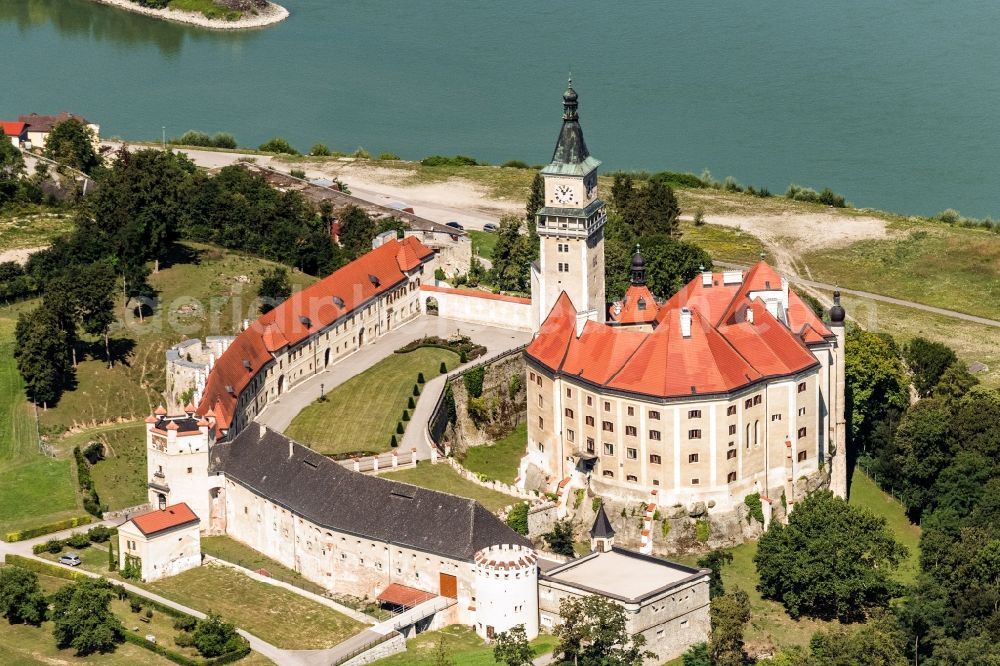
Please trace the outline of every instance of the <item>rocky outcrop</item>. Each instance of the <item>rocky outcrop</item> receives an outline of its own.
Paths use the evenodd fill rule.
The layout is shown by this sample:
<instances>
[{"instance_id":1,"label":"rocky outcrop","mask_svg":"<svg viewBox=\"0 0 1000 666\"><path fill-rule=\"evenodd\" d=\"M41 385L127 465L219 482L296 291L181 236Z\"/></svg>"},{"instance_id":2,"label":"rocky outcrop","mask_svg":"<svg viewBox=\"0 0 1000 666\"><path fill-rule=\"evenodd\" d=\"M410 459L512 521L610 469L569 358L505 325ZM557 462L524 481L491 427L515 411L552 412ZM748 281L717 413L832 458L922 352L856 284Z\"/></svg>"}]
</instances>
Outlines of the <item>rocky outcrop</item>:
<instances>
[{"instance_id":1,"label":"rocky outcrop","mask_svg":"<svg viewBox=\"0 0 1000 666\"><path fill-rule=\"evenodd\" d=\"M522 354L516 353L482 366L481 392L478 397L470 395L468 383L476 389L478 380L467 382L466 377L479 370L472 368L449 384L455 401L456 422L445 431L444 441L461 460L465 450L497 440L510 433L526 416L525 362Z\"/></svg>"}]
</instances>

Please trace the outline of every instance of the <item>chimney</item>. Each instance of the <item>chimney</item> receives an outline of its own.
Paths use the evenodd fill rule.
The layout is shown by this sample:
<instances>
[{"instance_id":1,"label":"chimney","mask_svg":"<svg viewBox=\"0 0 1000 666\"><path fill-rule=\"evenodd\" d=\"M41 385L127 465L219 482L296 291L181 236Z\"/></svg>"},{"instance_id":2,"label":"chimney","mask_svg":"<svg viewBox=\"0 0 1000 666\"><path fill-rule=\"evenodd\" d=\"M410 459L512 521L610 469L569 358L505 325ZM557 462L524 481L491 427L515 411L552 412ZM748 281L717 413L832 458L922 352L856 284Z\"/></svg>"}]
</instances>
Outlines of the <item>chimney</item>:
<instances>
[{"instance_id":1,"label":"chimney","mask_svg":"<svg viewBox=\"0 0 1000 666\"><path fill-rule=\"evenodd\" d=\"M754 313L752 307L748 306L746 309L746 315L745 315L747 323L754 324Z\"/></svg>"},{"instance_id":2,"label":"chimney","mask_svg":"<svg viewBox=\"0 0 1000 666\"><path fill-rule=\"evenodd\" d=\"M723 274L723 284L727 285L730 284L735 284L742 283L743 279L742 271L736 270L734 271L725 271Z\"/></svg>"},{"instance_id":3,"label":"chimney","mask_svg":"<svg viewBox=\"0 0 1000 666\"><path fill-rule=\"evenodd\" d=\"M711 271L703 271L701 275L702 275L702 285L705 287L711 287L713 280L713 275Z\"/></svg>"},{"instance_id":4,"label":"chimney","mask_svg":"<svg viewBox=\"0 0 1000 666\"><path fill-rule=\"evenodd\" d=\"M680 326L682 337L689 338L691 334L692 314L690 309L684 306L680 311Z\"/></svg>"}]
</instances>

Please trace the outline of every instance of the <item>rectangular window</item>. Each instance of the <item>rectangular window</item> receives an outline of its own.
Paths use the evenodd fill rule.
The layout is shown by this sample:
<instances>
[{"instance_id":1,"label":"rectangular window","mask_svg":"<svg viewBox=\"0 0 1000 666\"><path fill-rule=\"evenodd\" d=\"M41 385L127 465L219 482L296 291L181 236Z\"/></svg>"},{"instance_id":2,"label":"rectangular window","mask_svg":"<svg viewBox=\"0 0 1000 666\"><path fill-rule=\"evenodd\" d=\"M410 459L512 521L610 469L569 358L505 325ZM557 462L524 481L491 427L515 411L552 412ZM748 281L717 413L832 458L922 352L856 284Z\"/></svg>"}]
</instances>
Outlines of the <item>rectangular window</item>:
<instances>
[{"instance_id":1,"label":"rectangular window","mask_svg":"<svg viewBox=\"0 0 1000 666\"><path fill-rule=\"evenodd\" d=\"M627 409L627 415L630 416L634 416L634 407L632 406L628 406Z\"/></svg>"},{"instance_id":2,"label":"rectangular window","mask_svg":"<svg viewBox=\"0 0 1000 666\"><path fill-rule=\"evenodd\" d=\"M803 427L798 429L798 438L800 439L805 438L807 433L807 427Z\"/></svg>"},{"instance_id":3,"label":"rectangular window","mask_svg":"<svg viewBox=\"0 0 1000 666\"><path fill-rule=\"evenodd\" d=\"M701 418L701 410L689 410L688 413L688 418Z\"/></svg>"},{"instance_id":4,"label":"rectangular window","mask_svg":"<svg viewBox=\"0 0 1000 666\"><path fill-rule=\"evenodd\" d=\"M538 419L538 427L541 429L545 428L544 427L544 421L543 417L539 416Z\"/></svg>"},{"instance_id":5,"label":"rectangular window","mask_svg":"<svg viewBox=\"0 0 1000 666\"><path fill-rule=\"evenodd\" d=\"M798 384L798 393L801 393L806 391L806 382L802 382Z\"/></svg>"},{"instance_id":6,"label":"rectangular window","mask_svg":"<svg viewBox=\"0 0 1000 666\"><path fill-rule=\"evenodd\" d=\"M613 427L613 423L609 421L603 421L602 424L602 430L608 432L613 432L614 428Z\"/></svg>"},{"instance_id":7,"label":"rectangular window","mask_svg":"<svg viewBox=\"0 0 1000 666\"><path fill-rule=\"evenodd\" d=\"M658 454L651 454L649 457L651 465L652 464L660 464L662 463L662 459L660 455Z\"/></svg>"},{"instance_id":8,"label":"rectangular window","mask_svg":"<svg viewBox=\"0 0 1000 666\"><path fill-rule=\"evenodd\" d=\"M566 396L567 398L571 398L572 396L572 389L567 387L566 390Z\"/></svg>"},{"instance_id":9,"label":"rectangular window","mask_svg":"<svg viewBox=\"0 0 1000 666\"><path fill-rule=\"evenodd\" d=\"M736 449L729 449L727 452L727 460L730 459L735 459L737 455L737 453Z\"/></svg>"},{"instance_id":10,"label":"rectangular window","mask_svg":"<svg viewBox=\"0 0 1000 666\"><path fill-rule=\"evenodd\" d=\"M628 459L633 460L637 459L637 450L638 449L629 447L628 449L627 447L627 457Z\"/></svg>"},{"instance_id":11,"label":"rectangular window","mask_svg":"<svg viewBox=\"0 0 1000 666\"><path fill-rule=\"evenodd\" d=\"M691 485L699 485L700 481L698 478L695 478L691 479Z\"/></svg>"},{"instance_id":12,"label":"rectangular window","mask_svg":"<svg viewBox=\"0 0 1000 666\"><path fill-rule=\"evenodd\" d=\"M586 399L586 402L587 406L593 406L593 397L588 395Z\"/></svg>"},{"instance_id":13,"label":"rectangular window","mask_svg":"<svg viewBox=\"0 0 1000 666\"><path fill-rule=\"evenodd\" d=\"M798 416L805 416L806 414L806 408L804 407L802 407L798 409Z\"/></svg>"},{"instance_id":14,"label":"rectangular window","mask_svg":"<svg viewBox=\"0 0 1000 666\"><path fill-rule=\"evenodd\" d=\"M541 387L542 385L542 377L540 374L536 376L536 382L537 386Z\"/></svg>"},{"instance_id":15,"label":"rectangular window","mask_svg":"<svg viewBox=\"0 0 1000 666\"><path fill-rule=\"evenodd\" d=\"M588 437L586 441L586 448L588 453L595 453L595 442L593 438Z\"/></svg>"},{"instance_id":16,"label":"rectangular window","mask_svg":"<svg viewBox=\"0 0 1000 666\"><path fill-rule=\"evenodd\" d=\"M730 435L734 435L736 434L737 426L734 424L732 424L728 426L728 434Z\"/></svg>"},{"instance_id":17,"label":"rectangular window","mask_svg":"<svg viewBox=\"0 0 1000 666\"><path fill-rule=\"evenodd\" d=\"M575 434L573 430L568 428L567 433L567 437L568 441L573 442L575 441Z\"/></svg>"},{"instance_id":18,"label":"rectangular window","mask_svg":"<svg viewBox=\"0 0 1000 666\"><path fill-rule=\"evenodd\" d=\"M627 481L632 482L637 482L638 480L636 475L627 475Z\"/></svg>"},{"instance_id":19,"label":"rectangular window","mask_svg":"<svg viewBox=\"0 0 1000 666\"><path fill-rule=\"evenodd\" d=\"M701 429L691 429L688 433L688 439L701 439Z\"/></svg>"},{"instance_id":20,"label":"rectangular window","mask_svg":"<svg viewBox=\"0 0 1000 666\"><path fill-rule=\"evenodd\" d=\"M605 401L604 404L604 411L610 411L611 409L611 404L609 401Z\"/></svg>"},{"instance_id":21,"label":"rectangular window","mask_svg":"<svg viewBox=\"0 0 1000 666\"><path fill-rule=\"evenodd\" d=\"M727 416L729 416L736 415L737 409L735 405L732 405L727 408Z\"/></svg>"},{"instance_id":22,"label":"rectangular window","mask_svg":"<svg viewBox=\"0 0 1000 666\"><path fill-rule=\"evenodd\" d=\"M604 443L604 454L607 455L614 455L614 445L610 443Z\"/></svg>"},{"instance_id":23,"label":"rectangular window","mask_svg":"<svg viewBox=\"0 0 1000 666\"><path fill-rule=\"evenodd\" d=\"M656 430L650 430L649 433L649 439L651 440L658 441L661 439L661 435L660 431Z\"/></svg>"},{"instance_id":24,"label":"rectangular window","mask_svg":"<svg viewBox=\"0 0 1000 666\"><path fill-rule=\"evenodd\" d=\"M781 421L782 418L781 414L772 414L771 419L772 422L777 421Z\"/></svg>"},{"instance_id":25,"label":"rectangular window","mask_svg":"<svg viewBox=\"0 0 1000 666\"><path fill-rule=\"evenodd\" d=\"M595 420L593 416L587 416L586 415L585 420L586 425L590 426L594 426L595 424Z\"/></svg>"},{"instance_id":26,"label":"rectangular window","mask_svg":"<svg viewBox=\"0 0 1000 666\"><path fill-rule=\"evenodd\" d=\"M605 470L601 473L603 477L611 478L615 477L613 471L609 470Z\"/></svg>"},{"instance_id":27,"label":"rectangular window","mask_svg":"<svg viewBox=\"0 0 1000 666\"><path fill-rule=\"evenodd\" d=\"M573 418L574 416L573 410L569 408L565 408L564 413L566 418Z\"/></svg>"},{"instance_id":28,"label":"rectangular window","mask_svg":"<svg viewBox=\"0 0 1000 666\"><path fill-rule=\"evenodd\" d=\"M744 408L749 410L752 406L752 399L746 399L744 403Z\"/></svg>"},{"instance_id":29,"label":"rectangular window","mask_svg":"<svg viewBox=\"0 0 1000 666\"><path fill-rule=\"evenodd\" d=\"M757 395L753 397L753 405L757 405L761 404L762 400L762 396L761 395Z\"/></svg>"},{"instance_id":30,"label":"rectangular window","mask_svg":"<svg viewBox=\"0 0 1000 666\"><path fill-rule=\"evenodd\" d=\"M688 458L688 462L691 463L697 463L699 460L699 454L697 453L692 453L694 454L689 454Z\"/></svg>"},{"instance_id":31,"label":"rectangular window","mask_svg":"<svg viewBox=\"0 0 1000 666\"><path fill-rule=\"evenodd\" d=\"M541 407L543 406L543 397L540 395L538 395L537 398L538 406Z\"/></svg>"},{"instance_id":32,"label":"rectangular window","mask_svg":"<svg viewBox=\"0 0 1000 666\"><path fill-rule=\"evenodd\" d=\"M625 430L625 434L629 436L636 436L637 434L637 428L634 426L626 426Z\"/></svg>"},{"instance_id":33,"label":"rectangular window","mask_svg":"<svg viewBox=\"0 0 1000 666\"><path fill-rule=\"evenodd\" d=\"M652 420L659 420L660 418L660 412L655 410L650 410L648 413L648 418Z\"/></svg>"},{"instance_id":34,"label":"rectangular window","mask_svg":"<svg viewBox=\"0 0 1000 666\"><path fill-rule=\"evenodd\" d=\"M735 472L730 472L727 476L727 483L732 483L736 481L737 479L737 473Z\"/></svg>"},{"instance_id":35,"label":"rectangular window","mask_svg":"<svg viewBox=\"0 0 1000 666\"><path fill-rule=\"evenodd\" d=\"M797 461L799 462L803 462L806 460L807 456L807 452L805 451L801 451L797 453Z\"/></svg>"}]
</instances>

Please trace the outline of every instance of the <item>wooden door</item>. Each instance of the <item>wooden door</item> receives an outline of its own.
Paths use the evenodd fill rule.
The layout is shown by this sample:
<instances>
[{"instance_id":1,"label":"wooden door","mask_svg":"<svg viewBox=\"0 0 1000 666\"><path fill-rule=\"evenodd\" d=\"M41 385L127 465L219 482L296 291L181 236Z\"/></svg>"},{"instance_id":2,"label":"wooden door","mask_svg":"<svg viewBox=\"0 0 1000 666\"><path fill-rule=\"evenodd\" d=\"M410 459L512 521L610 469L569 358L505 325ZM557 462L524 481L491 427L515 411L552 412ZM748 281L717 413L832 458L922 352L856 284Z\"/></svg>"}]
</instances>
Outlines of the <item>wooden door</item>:
<instances>
[{"instance_id":1,"label":"wooden door","mask_svg":"<svg viewBox=\"0 0 1000 666\"><path fill-rule=\"evenodd\" d=\"M440 581L440 596L457 599L457 580L456 576L443 573L439 573Z\"/></svg>"}]
</instances>

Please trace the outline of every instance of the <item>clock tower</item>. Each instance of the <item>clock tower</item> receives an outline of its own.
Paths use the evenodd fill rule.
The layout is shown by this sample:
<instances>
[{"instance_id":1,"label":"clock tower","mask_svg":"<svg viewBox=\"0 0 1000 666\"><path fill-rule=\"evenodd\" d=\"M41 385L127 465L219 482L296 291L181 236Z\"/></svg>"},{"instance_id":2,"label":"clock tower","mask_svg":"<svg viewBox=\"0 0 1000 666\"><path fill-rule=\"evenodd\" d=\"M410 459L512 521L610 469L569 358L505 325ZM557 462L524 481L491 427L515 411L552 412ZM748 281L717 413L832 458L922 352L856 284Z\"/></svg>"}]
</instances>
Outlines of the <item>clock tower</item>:
<instances>
[{"instance_id":1,"label":"clock tower","mask_svg":"<svg viewBox=\"0 0 1000 666\"><path fill-rule=\"evenodd\" d=\"M551 163L541 171L545 182L544 207L537 212L535 222L540 244L539 260L531 270L532 304L535 310L536 326L543 321L562 292L566 292L577 311L577 329L581 329L587 318L604 323L606 306L605 300L604 227L606 220L605 204L597 196L597 170L601 162L589 154L578 119L578 98L571 81L563 97L563 122Z\"/></svg>"}]
</instances>

